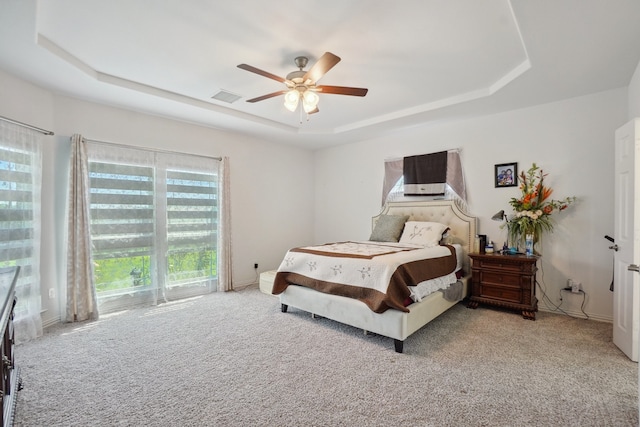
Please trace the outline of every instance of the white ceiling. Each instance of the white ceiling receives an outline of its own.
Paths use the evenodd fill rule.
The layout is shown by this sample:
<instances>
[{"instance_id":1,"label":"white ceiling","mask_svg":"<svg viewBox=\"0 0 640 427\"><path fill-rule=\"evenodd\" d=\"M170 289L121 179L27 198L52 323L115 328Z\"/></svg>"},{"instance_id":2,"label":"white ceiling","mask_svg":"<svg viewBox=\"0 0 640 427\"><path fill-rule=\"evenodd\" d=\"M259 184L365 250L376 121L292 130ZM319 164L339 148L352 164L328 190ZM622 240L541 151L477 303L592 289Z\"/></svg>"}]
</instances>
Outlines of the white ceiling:
<instances>
[{"instance_id":1,"label":"white ceiling","mask_svg":"<svg viewBox=\"0 0 640 427\"><path fill-rule=\"evenodd\" d=\"M399 128L507 110L627 86L640 59L640 0L409 0L277 1L253 0L215 1L207 0L0 0L0 68L34 83L69 96L312 148L323 147L370 137ZM285 110L281 96L253 104L244 101L285 88L280 82L237 68L242 62L283 77L296 69L294 57L308 55L311 65L327 50L343 59L320 80L320 84L369 88L366 98L320 93L319 113L308 117ZM230 105L210 98L221 89L243 97Z\"/></svg>"}]
</instances>

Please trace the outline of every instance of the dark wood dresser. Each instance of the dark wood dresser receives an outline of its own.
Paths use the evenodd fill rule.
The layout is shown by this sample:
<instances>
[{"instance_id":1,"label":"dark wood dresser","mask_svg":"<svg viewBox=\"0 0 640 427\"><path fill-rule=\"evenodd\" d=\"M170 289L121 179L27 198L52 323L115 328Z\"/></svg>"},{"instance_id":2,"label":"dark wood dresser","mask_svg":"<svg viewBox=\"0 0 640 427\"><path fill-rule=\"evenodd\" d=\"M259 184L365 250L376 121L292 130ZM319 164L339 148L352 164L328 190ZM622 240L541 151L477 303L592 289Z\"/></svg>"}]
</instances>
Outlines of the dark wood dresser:
<instances>
[{"instance_id":1,"label":"dark wood dresser","mask_svg":"<svg viewBox=\"0 0 640 427\"><path fill-rule=\"evenodd\" d=\"M477 308L478 304L486 304L520 311L524 319L535 320L535 313L538 309L535 284L538 256L490 254L470 254L472 277L471 294L468 307Z\"/></svg>"},{"instance_id":2,"label":"dark wood dresser","mask_svg":"<svg viewBox=\"0 0 640 427\"><path fill-rule=\"evenodd\" d=\"M12 426L15 412L15 407L17 399L17 392L19 388L19 369L15 366L14 359L14 330L13 325L14 309L16 302L16 294L15 290L17 279L19 272L19 267L8 267L6 268L0 268L0 330L2 334L2 340L0 344L1 368L2 375L0 379L2 383L0 390L0 402L3 408L3 416L0 423L0 427Z\"/></svg>"}]
</instances>

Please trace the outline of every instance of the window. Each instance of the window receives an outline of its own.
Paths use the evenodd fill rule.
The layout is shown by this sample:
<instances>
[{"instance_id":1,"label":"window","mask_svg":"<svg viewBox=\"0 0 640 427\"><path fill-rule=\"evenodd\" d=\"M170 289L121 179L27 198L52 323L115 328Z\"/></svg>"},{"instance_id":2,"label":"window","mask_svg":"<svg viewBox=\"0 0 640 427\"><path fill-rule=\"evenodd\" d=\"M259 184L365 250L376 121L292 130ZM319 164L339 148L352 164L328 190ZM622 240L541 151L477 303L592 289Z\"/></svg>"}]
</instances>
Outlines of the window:
<instances>
[{"instance_id":1,"label":"window","mask_svg":"<svg viewBox=\"0 0 640 427\"><path fill-rule=\"evenodd\" d=\"M382 204L400 200L406 197L419 197L424 200L441 198L454 200L466 210L466 195L465 184L459 150L448 150L446 157L446 179L444 183L444 195L427 196L420 188L419 194L409 195L405 195L405 181L404 177L405 173L404 168L406 159L411 159L417 161L422 169L421 176L430 170L429 163L422 160L431 156L437 156L429 161L442 164L441 156L442 152L404 158L385 160L384 166L385 170L383 184ZM429 177L427 182L431 185L433 177Z\"/></svg>"},{"instance_id":2,"label":"window","mask_svg":"<svg viewBox=\"0 0 640 427\"><path fill-rule=\"evenodd\" d=\"M398 180L393 186L389 192L386 198L385 202L392 202L401 200L404 196L404 177L401 176Z\"/></svg>"},{"instance_id":3,"label":"window","mask_svg":"<svg viewBox=\"0 0 640 427\"><path fill-rule=\"evenodd\" d=\"M0 121L0 267L21 266L16 287L17 304L15 310L15 324L17 331L17 340L27 340L40 335L42 330L40 314L40 222L41 150L40 135L36 132Z\"/></svg>"},{"instance_id":4,"label":"window","mask_svg":"<svg viewBox=\"0 0 640 427\"><path fill-rule=\"evenodd\" d=\"M208 278L217 277L216 261L217 223L217 176L213 174L195 173L171 170L167 172L167 225L168 247L168 267L169 277L167 286L171 287L180 286L186 283L200 282L204 287Z\"/></svg>"},{"instance_id":5,"label":"window","mask_svg":"<svg viewBox=\"0 0 640 427\"><path fill-rule=\"evenodd\" d=\"M104 298L116 295L127 294L141 286L144 288L150 286L149 273L151 255L154 249L155 228L153 168L138 166L97 162L89 162L90 188L90 220L95 283L98 297Z\"/></svg>"},{"instance_id":6,"label":"window","mask_svg":"<svg viewBox=\"0 0 640 427\"><path fill-rule=\"evenodd\" d=\"M210 292L217 288L218 182L218 160L186 155L178 155L131 149L106 150L99 143L88 143L90 188L90 221L95 284L101 314L131 305L148 304Z\"/></svg>"}]
</instances>

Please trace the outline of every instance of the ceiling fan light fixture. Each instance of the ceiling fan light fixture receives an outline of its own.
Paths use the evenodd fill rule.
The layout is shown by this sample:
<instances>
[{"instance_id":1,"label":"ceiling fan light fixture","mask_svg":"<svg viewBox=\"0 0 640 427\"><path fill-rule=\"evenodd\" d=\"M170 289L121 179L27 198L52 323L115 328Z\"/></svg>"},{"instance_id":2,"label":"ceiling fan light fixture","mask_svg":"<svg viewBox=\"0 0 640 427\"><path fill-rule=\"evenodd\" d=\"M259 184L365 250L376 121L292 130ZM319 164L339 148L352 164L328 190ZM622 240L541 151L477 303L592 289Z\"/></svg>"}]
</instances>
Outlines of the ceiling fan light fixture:
<instances>
[{"instance_id":1,"label":"ceiling fan light fixture","mask_svg":"<svg viewBox=\"0 0 640 427\"><path fill-rule=\"evenodd\" d=\"M296 109L298 105L300 97L300 95L299 91L295 89L291 89L285 94L284 99L284 105L289 111L294 112Z\"/></svg>"},{"instance_id":2,"label":"ceiling fan light fixture","mask_svg":"<svg viewBox=\"0 0 640 427\"><path fill-rule=\"evenodd\" d=\"M271 93L245 101L252 103L265 100L284 94L284 105L290 112L295 112L301 100L303 104L301 109L308 114L317 113L318 109L319 95L315 92L363 97L367 94L368 89L342 86L317 85L318 80L338 63L341 58L329 52L325 52L308 71L303 71L308 62L308 58L301 56L295 58L295 62L299 69L288 74L285 78L246 64L238 64L238 68L272 79L284 84L287 89Z\"/></svg>"},{"instance_id":3,"label":"ceiling fan light fixture","mask_svg":"<svg viewBox=\"0 0 640 427\"><path fill-rule=\"evenodd\" d=\"M302 95L304 112L309 113L317 108L317 105L319 101L319 97L315 91L311 90L306 90Z\"/></svg>"}]
</instances>

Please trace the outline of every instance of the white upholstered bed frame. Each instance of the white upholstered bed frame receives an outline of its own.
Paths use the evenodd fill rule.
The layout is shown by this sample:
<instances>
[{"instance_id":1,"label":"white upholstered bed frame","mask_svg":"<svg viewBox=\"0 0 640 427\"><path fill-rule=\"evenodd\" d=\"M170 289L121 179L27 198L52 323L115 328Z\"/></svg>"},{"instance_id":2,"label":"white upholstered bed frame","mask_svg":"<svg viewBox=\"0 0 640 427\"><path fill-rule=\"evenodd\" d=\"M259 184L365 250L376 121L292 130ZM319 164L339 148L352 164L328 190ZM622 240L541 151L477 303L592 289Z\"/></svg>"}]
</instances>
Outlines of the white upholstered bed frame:
<instances>
[{"instance_id":1,"label":"white upholstered bed frame","mask_svg":"<svg viewBox=\"0 0 640 427\"><path fill-rule=\"evenodd\" d=\"M421 301L410 305L408 313L393 309L389 309L382 313L375 313L363 302L349 298L322 293L302 286L289 286L280 294L281 310L285 313L290 306L320 316L362 329L366 332L371 332L394 339L396 352L402 353L405 339L457 303L445 300L442 292L435 292ZM385 214L396 215L410 215L409 220L438 222L449 225L448 242L461 244L464 250L463 267L466 276L461 279L463 286L463 296L467 296L470 276L469 259L467 255L471 250L476 232L476 218L462 212L454 202L449 200L443 201L391 202L384 206L380 214L372 218L372 228L380 216Z\"/></svg>"}]
</instances>

